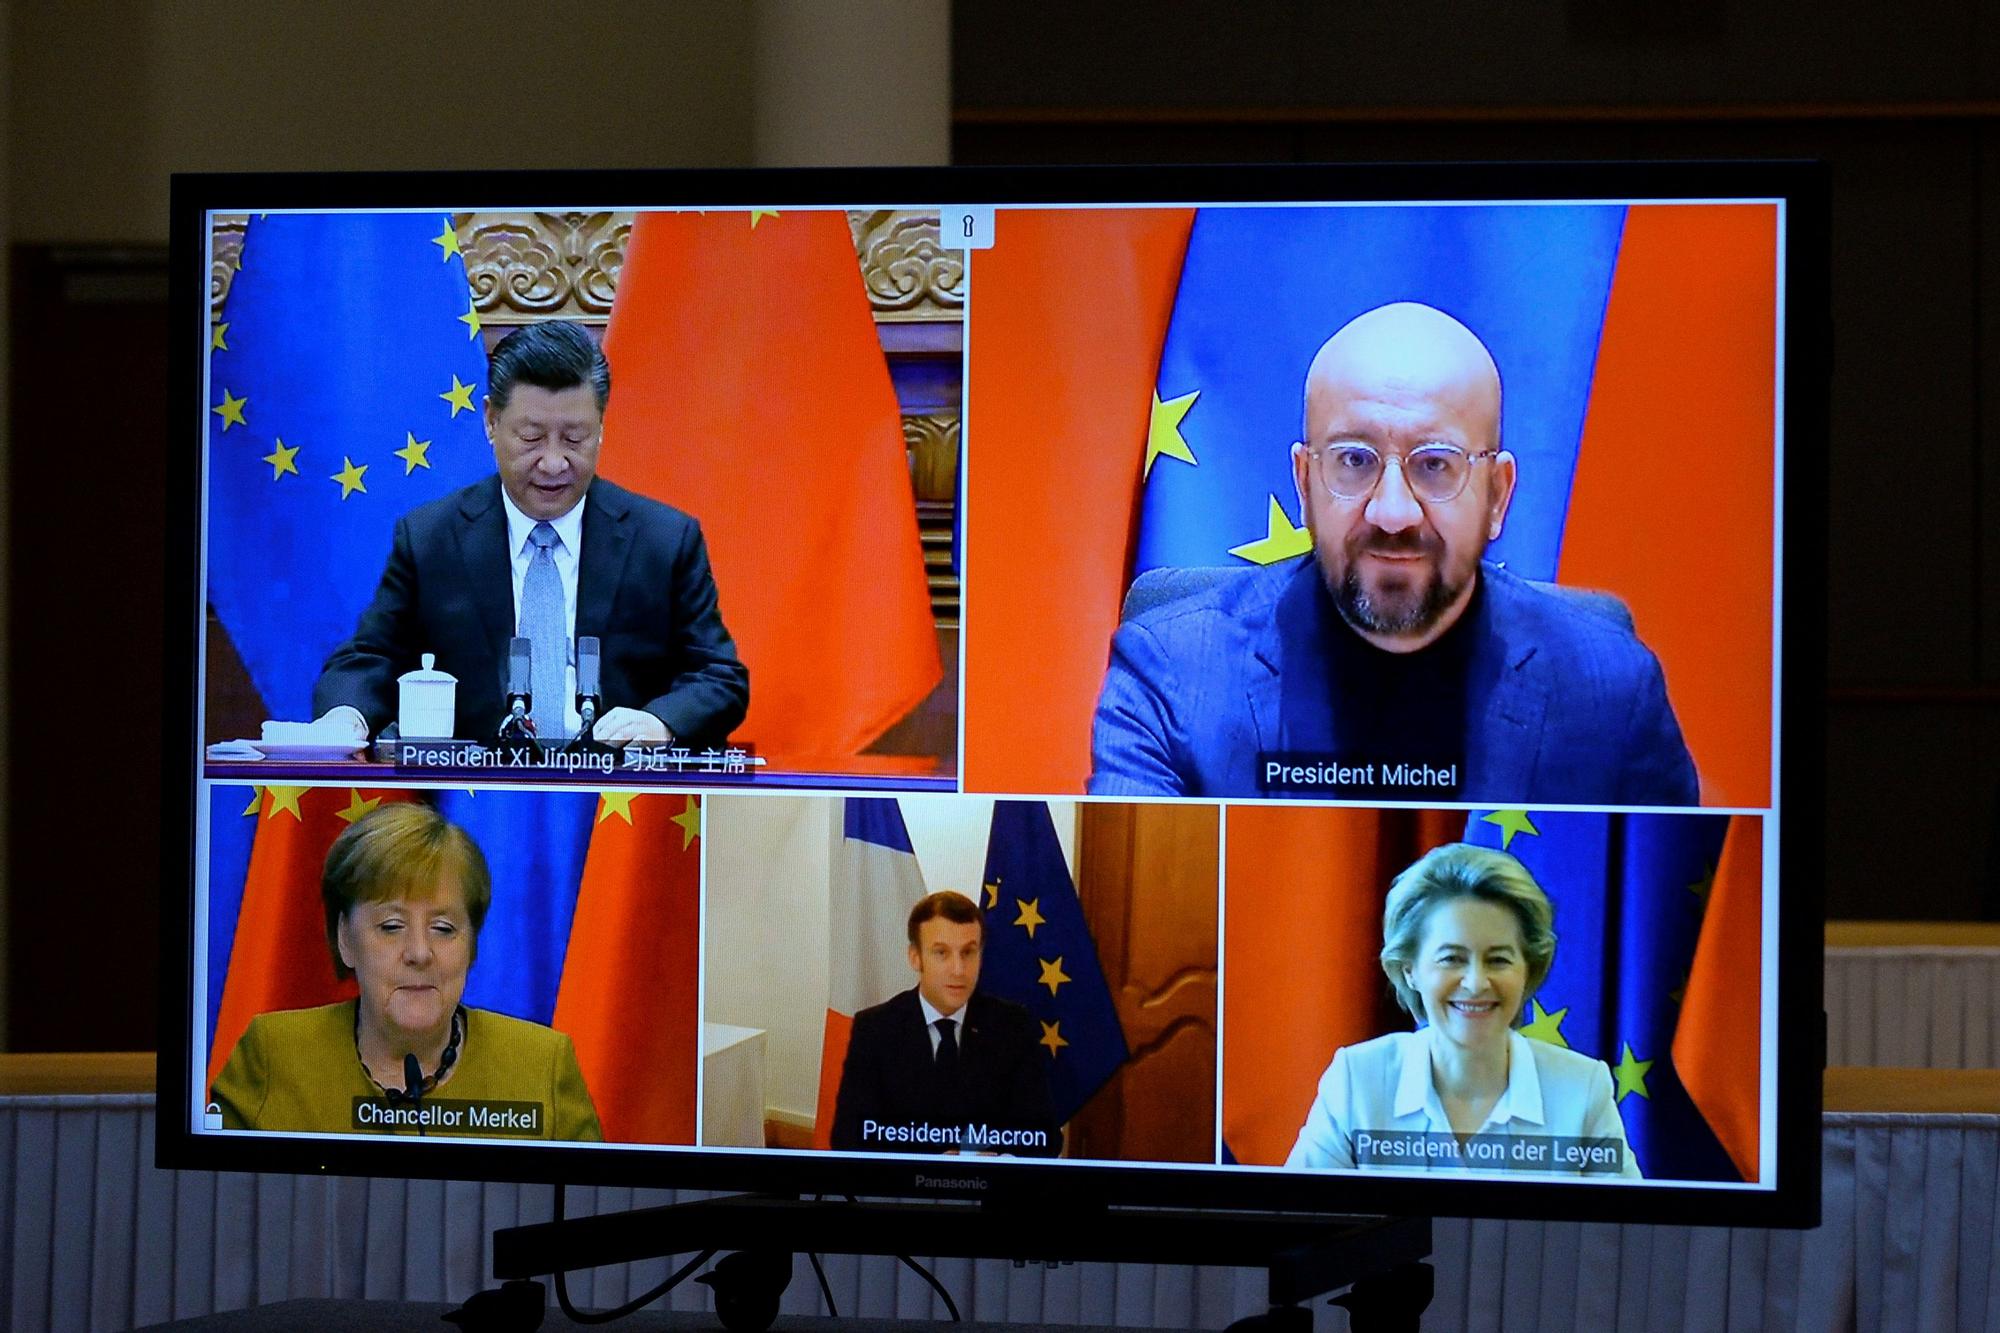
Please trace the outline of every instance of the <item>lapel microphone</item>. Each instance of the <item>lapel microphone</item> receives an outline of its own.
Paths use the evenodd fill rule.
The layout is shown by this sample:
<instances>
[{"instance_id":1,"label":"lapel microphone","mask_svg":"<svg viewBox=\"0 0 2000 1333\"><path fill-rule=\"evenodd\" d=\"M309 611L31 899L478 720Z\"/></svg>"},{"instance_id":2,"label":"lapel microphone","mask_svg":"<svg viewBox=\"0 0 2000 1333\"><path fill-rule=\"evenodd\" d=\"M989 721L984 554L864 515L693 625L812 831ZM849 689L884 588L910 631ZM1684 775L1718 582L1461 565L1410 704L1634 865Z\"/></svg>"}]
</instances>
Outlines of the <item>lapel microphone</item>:
<instances>
[{"instance_id":1,"label":"lapel microphone","mask_svg":"<svg viewBox=\"0 0 2000 1333\"><path fill-rule=\"evenodd\" d=\"M420 1100L423 1093L423 1076L420 1063L414 1053L406 1053L403 1062L405 1081L404 1096L414 1111L420 1108ZM420 1120L417 1125L418 1135L423 1136L423 1127Z\"/></svg>"}]
</instances>

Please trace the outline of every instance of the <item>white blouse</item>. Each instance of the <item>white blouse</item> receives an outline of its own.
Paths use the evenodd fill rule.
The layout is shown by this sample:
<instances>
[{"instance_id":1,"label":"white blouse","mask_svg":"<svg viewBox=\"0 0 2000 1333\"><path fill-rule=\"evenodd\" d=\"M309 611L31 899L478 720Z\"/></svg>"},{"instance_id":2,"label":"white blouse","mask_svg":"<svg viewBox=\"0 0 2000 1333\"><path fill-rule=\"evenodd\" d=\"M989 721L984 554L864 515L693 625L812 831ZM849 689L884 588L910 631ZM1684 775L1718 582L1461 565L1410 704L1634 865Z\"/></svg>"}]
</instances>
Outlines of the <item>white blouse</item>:
<instances>
[{"instance_id":1,"label":"white blouse","mask_svg":"<svg viewBox=\"0 0 2000 1333\"><path fill-rule=\"evenodd\" d=\"M1553 1139L1615 1139L1621 1151L1623 1170L1588 1172L1592 1175L1640 1178L1613 1096L1610 1070L1602 1061L1509 1031L1509 1082L1475 1137L1503 1140L1532 1137L1543 1142L1520 1147L1539 1156L1545 1168L1468 1167L1451 1158L1428 1158L1414 1151L1406 1159L1358 1161L1356 1135L1380 1130L1450 1135L1453 1131L1431 1075L1431 1028L1415 1032L1391 1034L1338 1050L1319 1083L1316 1097L1286 1163L1287 1167L1406 1170L1476 1176L1519 1172L1540 1177L1584 1173L1582 1166L1551 1170L1561 1159Z\"/></svg>"}]
</instances>

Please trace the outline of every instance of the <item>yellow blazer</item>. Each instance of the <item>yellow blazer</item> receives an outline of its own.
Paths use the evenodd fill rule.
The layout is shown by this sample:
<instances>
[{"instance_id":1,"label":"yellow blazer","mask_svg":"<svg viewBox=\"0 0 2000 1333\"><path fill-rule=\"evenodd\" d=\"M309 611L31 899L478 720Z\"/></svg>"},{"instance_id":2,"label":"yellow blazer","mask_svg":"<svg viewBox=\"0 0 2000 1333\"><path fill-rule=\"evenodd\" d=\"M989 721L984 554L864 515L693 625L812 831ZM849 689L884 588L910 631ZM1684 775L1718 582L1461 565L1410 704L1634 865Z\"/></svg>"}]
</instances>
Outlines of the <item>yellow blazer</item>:
<instances>
[{"instance_id":1,"label":"yellow blazer","mask_svg":"<svg viewBox=\"0 0 2000 1333\"><path fill-rule=\"evenodd\" d=\"M357 1126L355 1099L381 1102L384 1096L364 1071L354 1040L357 1000L320 1007L267 1013L252 1020L213 1087L210 1099L220 1107L225 1128L319 1133L360 1132L416 1134L415 1127ZM532 1103L540 1105L539 1133L503 1132L472 1125L470 1115L457 1116L457 1124L429 1123L422 1131L428 1136L513 1137L602 1142L602 1131L568 1036L538 1024L475 1008L467 1010L467 1030L460 1057L445 1083L419 1103Z\"/></svg>"}]
</instances>

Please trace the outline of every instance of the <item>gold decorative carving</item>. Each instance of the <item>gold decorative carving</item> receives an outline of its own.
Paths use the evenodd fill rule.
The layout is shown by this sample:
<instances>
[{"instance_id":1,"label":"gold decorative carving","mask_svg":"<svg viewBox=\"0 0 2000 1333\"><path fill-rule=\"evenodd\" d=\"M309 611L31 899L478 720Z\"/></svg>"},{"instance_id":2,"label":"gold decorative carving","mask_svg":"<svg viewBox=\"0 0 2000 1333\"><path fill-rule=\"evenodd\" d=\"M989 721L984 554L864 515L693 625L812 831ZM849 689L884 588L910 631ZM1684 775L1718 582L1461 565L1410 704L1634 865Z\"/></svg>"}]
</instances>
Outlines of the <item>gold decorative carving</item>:
<instances>
[{"instance_id":1,"label":"gold decorative carving","mask_svg":"<svg viewBox=\"0 0 2000 1333\"><path fill-rule=\"evenodd\" d=\"M633 212L571 211L567 212L462 213L452 215L475 305L485 323L501 326L560 316L595 323L608 319L631 236ZM873 314L879 323L959 322L963 318L965 271L963 254L940 245L938 214L929 211L859 210L846 215ZM218 215L212 231L211 308L219 311L235 273L248 225L248 215Z\"/></svg>"},{"instance_id":2,"label":"gold decorative carving","mask_svg":"<svg viewBox=\"0 0 2000 1333\"><path fill-rule=\"evenodd\" d=\"M217 318L222 309L235 274L238 270L248 223L248 215L217 215L211 232L210 295L211 319Z\"/></svg>"},{"instance_id":3,"label":"gold decorative carving","mask_svg":"<svg viewBox=\"0 0 2000 1333\"><path fill-rule=\"evenodd\" d=\"M483 319L498 325L549 317L607 318L631 232L631 215L606 212L537 213L461 214L454 216L474 302Z\"/></svg>"},{"instance_id":4,"label":"gold decorative carving","mask_svg":"<svg viewBox=\"0 0 2000 1333\"><path fill-rule=\"evenodd\" d=\"M902 417L903 436L909 456L913 489L919 501L951 502L955 499L961 427L957 413L945 414L911 414Z\"/></svg>"},{"instance_id":5,"label":"gold decorative carving","mask_svg":"<svg viewBox=\"0 0 2000 1333\"><path fill-rule=\"evenodd\" d=\"M963 318L965 267L963 252L946 249L940 243L938 214L931 212L879 210L849 212L849 223L873 312L879 322L959 320Z\"/></svg>"}]
</instances>

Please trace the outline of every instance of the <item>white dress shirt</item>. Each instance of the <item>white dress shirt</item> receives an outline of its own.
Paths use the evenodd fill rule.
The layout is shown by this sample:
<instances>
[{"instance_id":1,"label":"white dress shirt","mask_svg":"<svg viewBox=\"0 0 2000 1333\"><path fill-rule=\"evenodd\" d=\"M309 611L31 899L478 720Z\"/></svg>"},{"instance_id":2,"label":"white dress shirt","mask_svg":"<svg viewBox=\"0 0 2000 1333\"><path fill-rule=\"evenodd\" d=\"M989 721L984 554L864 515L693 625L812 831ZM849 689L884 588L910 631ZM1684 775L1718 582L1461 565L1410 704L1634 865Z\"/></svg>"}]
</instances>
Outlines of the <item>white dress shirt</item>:
<instances>
[{"instance_id":1,"label":"white dress shirt","mask_svg":"<svg viewBox=\"0 0 2000 1333\"><path fill-rule=\"evenodd\" d=\"M949 1018L955 1021L954 1042L962 1051L963 1035L962 1017L964 1006L950 1014L939 1010L918 990L919 1005L923 1013L934 1059L942 1042L942 1035L936 1025L939 1019Z\"/></svg>"},{"instance_id":2,"label":"white dress shirt","mask_svg":"<svg viewBox=\"0 0 2000 1333\"><path fill-rule=\"evenodd\" d=\"M573 664L576 623L583 502L582 498L563 515L547 521L555 531L557 539L550 551L561 582L565 605L566 631L571 647L568 654ZM518 626L525 577L534 553L530 535L538 522L519 509L502 485L501 496L507 523L511 565L513 605Z\"/></svg>"},{"instance_id":3,"label":"white dress shirt","mask_svg":"<svg viewBox=\"0 0 2000 1333\"><path fill-rule=\"evenodd\" d=\"M1356 1169L1354 1136L1357 1131L1409 1131L1448 1134L1454 1132L1435 1086L1430 1059L1433 1028L1391 1034L1338 1050L1319 1083L1317 1095L1285 1164L1289 1167ZM1626 1145L1624 1129L1613 1097L1610 1071L1602 1061L1509 1031L1509 1082L1476 1134L1506 1138L1521 1136L1612 1139ZM1418 1161L1394 1166L1371 1164L1368 1168L1472 1176L1524 1174ZM1623 1155L1623 1177L1639 1178L1641 1174L1628 1146ZM1530 1174L1545 1179L1562 1173L1539 1171Z\"/></svg>"},{"instance_id":4,"label":"white dress shirt","mask_svg":"<svg viewBox=\"0 0 2000 1333\"><path fill-rule=\"evenodd\" d=\"M583 503L582 498L563 515L547 521L557 535L550 552L561 582L564 597L566 641L565 652L564 710L568 734L575 735L582 726L576 706L576 626ZM511 560L511 586L517 627L519 623L524 581L536 549L529 537L538 521L526 515L516 505L502 485L501 496L507 522Z\"/></svg>"}]
</instances>

